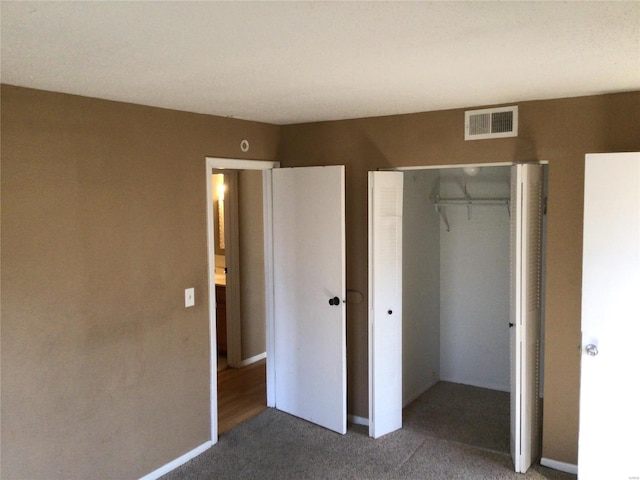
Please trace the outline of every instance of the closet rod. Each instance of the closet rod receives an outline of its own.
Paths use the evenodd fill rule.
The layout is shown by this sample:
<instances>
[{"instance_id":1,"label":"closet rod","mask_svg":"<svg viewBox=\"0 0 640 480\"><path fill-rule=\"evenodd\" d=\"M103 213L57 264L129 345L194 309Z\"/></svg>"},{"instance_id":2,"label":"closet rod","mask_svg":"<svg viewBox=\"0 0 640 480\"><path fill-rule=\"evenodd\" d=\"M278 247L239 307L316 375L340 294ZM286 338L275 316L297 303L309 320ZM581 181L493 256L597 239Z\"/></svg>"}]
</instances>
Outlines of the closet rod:
<instances>
[{"instance_id":1,"label":"closet rod","mask_svg":"<svg viewBox=\"0 0 640 480\"><path fill-rule=\"evenodd\" d=\"M435 199L433 204L437 207L440 206L468 206L472 205L491 206L510 206L510 200L502 198L469 199L463 198L448 198L446 199Z\"/></svg>"}]
</instances>

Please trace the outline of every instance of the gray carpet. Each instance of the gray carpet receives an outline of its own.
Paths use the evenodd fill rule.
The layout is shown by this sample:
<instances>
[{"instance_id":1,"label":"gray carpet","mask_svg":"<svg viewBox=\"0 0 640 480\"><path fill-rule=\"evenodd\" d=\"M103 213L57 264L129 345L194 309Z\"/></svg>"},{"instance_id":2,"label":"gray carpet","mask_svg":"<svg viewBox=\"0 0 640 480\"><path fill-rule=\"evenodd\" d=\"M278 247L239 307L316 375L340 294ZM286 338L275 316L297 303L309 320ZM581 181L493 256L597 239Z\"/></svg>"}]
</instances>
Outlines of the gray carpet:
<instances>
[{"instance_id":1,"label":"gray carpet","mask_svg":"<svg viewBox=\"0 0 640 480\"><path fill-rule=\"evenodd\" d=\"M270 409L221 436L217 445L164 477L163 480L224 479L397 479L516 479L521 480L540 479L555 480L576 479L574 476L535 465L525 474L514 474L508 450L508 394L489 390L441 382L428 391L405 409L403 429L375 440L369 438L366 427L350 425L347 435L339 435L276 410ZM491 424L497 418L498 426Z\"/></svg>"},{"instance_id":2,"label":"gray carpet","mask_svg":"<svg viewBox=\"0 0 640 480\"><path fill-rule=\"evenodd\" d=\"M405 428L430 436L506 453L510 453L510 394L505 392L446 382L439 382L406 407L403 413L403 424Z\"/></svg>"}]
</instances>

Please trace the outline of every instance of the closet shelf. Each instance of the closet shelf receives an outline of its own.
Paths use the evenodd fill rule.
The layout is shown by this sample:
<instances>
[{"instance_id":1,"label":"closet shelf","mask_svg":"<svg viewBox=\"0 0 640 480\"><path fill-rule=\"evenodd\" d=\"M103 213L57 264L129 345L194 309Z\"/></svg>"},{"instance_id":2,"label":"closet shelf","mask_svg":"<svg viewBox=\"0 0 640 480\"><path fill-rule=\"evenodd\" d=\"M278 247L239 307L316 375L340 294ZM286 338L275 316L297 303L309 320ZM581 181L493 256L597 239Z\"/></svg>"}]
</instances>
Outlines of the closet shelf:
<instances>
[{"instance_id":1,"label":"closet shelf","mask_svg":"<svg viewBox=\"0 0 640 480\"><path fill-rule=\"evenodd\" d=\"M506 207L509 215L510 215L510 198L471 198L470 196L453 198L443 198L439 196L433 197L433 205L441 217L446 227L446 231L450 232L450 226L448 220L441 207L458 206L462 206L467 207L467 216L468 220L471 220L471 207L476 206L493 206ZM465 194L466 192L466 184L465 186Z\"/></svg>"},{"instance_id":2,"label":"closet shelf","mask_svg":"<svg viewBox=\"0 0 640 480\"><path fill-rule=\"evenodd\" d=\"M447 198L435 197L433 204L437 207L442 206L497 206L510 207L510 198L478 198L474 199L470 198Z\"/></svg>"}]
</instances>

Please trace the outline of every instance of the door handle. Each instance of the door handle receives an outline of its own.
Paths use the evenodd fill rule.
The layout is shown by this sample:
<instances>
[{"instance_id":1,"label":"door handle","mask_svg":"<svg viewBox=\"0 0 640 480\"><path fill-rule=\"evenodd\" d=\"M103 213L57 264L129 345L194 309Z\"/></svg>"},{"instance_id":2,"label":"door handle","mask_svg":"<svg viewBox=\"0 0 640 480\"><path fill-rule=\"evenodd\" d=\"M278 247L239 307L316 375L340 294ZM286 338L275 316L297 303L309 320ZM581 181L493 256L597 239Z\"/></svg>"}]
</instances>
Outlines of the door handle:
<instances>
[{"instance_id":1,"label":"door handle","mask_svg":"<svg viewBox=\"0 0 640 480\"><path fill-rule=\"evenodd\" d=\"M585 348L585 350L586 354L593 357L598 355L598 349L596 345L592 344L588 344Z\"/></svg>"},{"instance_id":2,"label":"door handle","mask_svg":"<svg viewBox=\"0 0 640 480\"><path fill-rule=\"evenodd\" d=\"M340 305L340 300L337 296L330 299L329 300L329 305L333 306L337 306Z\"/></svg>"}]
</instances>

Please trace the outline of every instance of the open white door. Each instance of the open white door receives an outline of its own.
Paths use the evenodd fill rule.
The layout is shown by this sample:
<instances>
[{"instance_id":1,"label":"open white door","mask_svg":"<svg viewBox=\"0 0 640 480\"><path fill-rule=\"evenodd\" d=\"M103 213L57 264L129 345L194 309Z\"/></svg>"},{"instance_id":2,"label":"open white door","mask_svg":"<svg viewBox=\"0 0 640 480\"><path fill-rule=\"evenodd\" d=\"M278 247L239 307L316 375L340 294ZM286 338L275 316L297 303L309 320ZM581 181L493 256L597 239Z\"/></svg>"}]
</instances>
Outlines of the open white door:
<instances>
[{"instance_id":1,"label":"open white door","mask_svg":"<svg viewBox=\"0 0 640 480\"><path fill-rule=\"evenodd\" d=\"M510 323L511 329L511 452L516 472L525 473L539 454L539 437L540 433L539 364L541 313L541 266L543 183L543 166L536 164L521 164L512 166L511 179L511 291Z\"/></svg>"},{"instance_id":2,"label":"open white door","mask_svg":"<svg viewBox=\"0 0 640 480\"><path fill-rule=\"evenodd\" d=\"M346 433L346 313L344 301L346 293L345 254L345 166L323 167L285 168L273 170L273 234L274 298L275 398L276 408L342 434Z\"/></svg>"},{"instance_id":3,"label":"open white door","mask_svg":"<svg viewBox=\"0 0 640 480\"><path fill-rule=\"evenodd\" d=\"M637 377L640 364L638 353L638 339L640 335L640 316L638 312L638 296L640 292L640 153L591 154L586 156L585 183L582 312L582 344L579 433L578 474L580 480L640 478L640 463L638 433L640 429L640 387Z\"/></svg>"},{"instance_id":4,"label":"open white door","mask_svg":"<svg viewBox=\"0 0 640 480\"><path fill-rule=\"evenodd\" d=\"M402 218L403 196L403 174L399 172L369 172L369 349L369 435L375 439L402 427Z\"/></svg>"}]
</instances>

